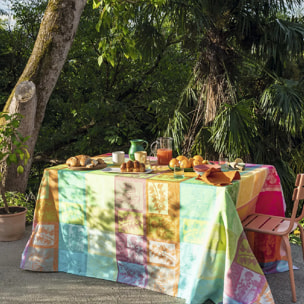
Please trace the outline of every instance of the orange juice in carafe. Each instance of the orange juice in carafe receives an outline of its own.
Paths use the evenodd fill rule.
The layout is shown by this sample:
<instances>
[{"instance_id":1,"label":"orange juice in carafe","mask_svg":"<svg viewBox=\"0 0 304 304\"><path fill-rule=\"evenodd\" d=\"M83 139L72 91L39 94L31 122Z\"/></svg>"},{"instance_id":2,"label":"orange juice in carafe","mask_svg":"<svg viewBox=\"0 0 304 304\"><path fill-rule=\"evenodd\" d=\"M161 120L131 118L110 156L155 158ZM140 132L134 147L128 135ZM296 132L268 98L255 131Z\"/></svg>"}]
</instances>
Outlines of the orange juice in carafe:
<instances>
[{"instance_id":1,"label":"orange juice in carafe","mask_svg":"<svg viewBox=\"0 0 304 304\"><path fill-rule=\"evenodd\" d=\"M158 164L161 165L168 165L170 161L172 158L172 149L164 148L159 148L161 149L157 149L157 154Z\"/></svg>"},{"instance_id":2,"label":"orange juice in carafe","mask_svg":"<svg viewBox=\"0 0 304 304\"><path fill-rule=\"evenodd\" d=\"M151 150L156 150L156 153L158 161L158 165L168 165L170 161L172 158L172 147L173 139L170 137L159 137L151 146Z\"/></svg>"}]
</instances>

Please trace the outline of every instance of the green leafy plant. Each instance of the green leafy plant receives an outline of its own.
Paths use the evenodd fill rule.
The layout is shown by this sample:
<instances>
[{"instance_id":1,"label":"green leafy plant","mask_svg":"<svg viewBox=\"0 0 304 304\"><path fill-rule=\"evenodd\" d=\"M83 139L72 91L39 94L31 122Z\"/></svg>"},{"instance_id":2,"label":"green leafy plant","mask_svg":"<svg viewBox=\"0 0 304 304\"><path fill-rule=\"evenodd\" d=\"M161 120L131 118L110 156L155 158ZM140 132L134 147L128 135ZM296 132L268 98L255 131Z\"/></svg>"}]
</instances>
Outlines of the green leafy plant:
<instances>
[{"instance_id":1,"label":"green leafy plant","mask_svg":"<svg viewBox=\"0 0 304 304\"><path fill-rule=\"evenodd\" d=\"M18 131L22 117L19 113L11 114L0 112L0 120L2 123L0 126L0 165L1 169L0 174L0 193L4 206L5 212L10 214L9 205L6 198L6 194L5 185L3 182L3 171L4 165L8 167L12 164L17 164L17 173L21 175L24 171L23 165L26 165L30 156L25 143L28 140L29 136L23 137Z\"/></svg>"},{"instance_id":2,"label":"green leafy plant","mask_svg":"<svg viewBox=\"0 0 304 304\"><path fill-rule=\"evenodd\" d=\"M6 199L8 206L12 206L25 207L27 208L26 221L27 223L31 223L33 222L33 218L35 206L35 197L33 193L22 193L15 191L6 191L5 194ZM1 196L0 199L0 204L4 202Z\"/></svg>"}]
</instances>

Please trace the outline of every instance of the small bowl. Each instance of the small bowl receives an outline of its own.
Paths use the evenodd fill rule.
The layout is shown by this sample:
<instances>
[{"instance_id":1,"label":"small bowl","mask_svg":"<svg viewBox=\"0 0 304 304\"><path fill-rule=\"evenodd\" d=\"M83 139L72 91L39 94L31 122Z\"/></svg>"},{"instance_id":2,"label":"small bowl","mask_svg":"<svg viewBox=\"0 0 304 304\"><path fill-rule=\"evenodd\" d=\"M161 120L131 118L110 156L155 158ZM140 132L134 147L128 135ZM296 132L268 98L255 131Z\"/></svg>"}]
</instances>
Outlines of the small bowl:
<instances>
[{"instance_id":1,"label":"small bowl","mask_svg":"<svg viewBox=\"0 0 304 304\"><path fill-rule=\"evenodd\" d=\"M211 168L221 169L221 166L217 164L201 164L203 165L198 165L194 166L194 171L199 174L200 174L206 171Z\"/></svg>"},{"instance_id":2,"label":"small bowl","mask_svg":"<svg viewBox=\"0 0 304 304\"><path fill-rule=\"evenodd\" d=\"M184 171L187 172L194 172L194 170L191 166L191 168L184 168ZM172 167L168 165L169 168L173 171L174 171L174 167Z\"/></svg>"}]
</instances>

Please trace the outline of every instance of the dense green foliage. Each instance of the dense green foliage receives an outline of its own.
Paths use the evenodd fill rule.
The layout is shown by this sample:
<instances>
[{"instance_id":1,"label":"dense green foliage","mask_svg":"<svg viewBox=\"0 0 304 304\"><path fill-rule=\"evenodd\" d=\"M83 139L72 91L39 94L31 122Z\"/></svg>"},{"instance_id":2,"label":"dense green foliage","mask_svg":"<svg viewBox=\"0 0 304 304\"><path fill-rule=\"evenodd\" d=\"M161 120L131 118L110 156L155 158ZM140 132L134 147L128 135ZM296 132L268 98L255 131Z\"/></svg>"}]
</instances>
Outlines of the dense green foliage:
<instances>
[{"instance_id":1,"label":"dense green foliage","mask_svg":"<svg viewBox=\"0 0 304 304\"><path fill-rule=\"evenodd\" d=\"M50 101L37 149L43 153L47 151L50 155L63 158L76 153L85 153L91 155L107 152L119 147L127 152L130 144L129 140L135 138L144 138L151 142L157 135L166 129L168 118L172 116L176 102L191 71L191 57L187 54L179 52L175 46L168 45L158 57L144 61L137 58L133 59L118 52L113 55L111 60L105 58L99 67L98 58L101 54L99 47L102 40L111 37L100 38L95 28L100 16L99 12L88 5L82 17L78 32L66 64ZM113 59L116 63L113 67L112 63Z\"/></svg>"},{"instance_id":2,"label":"dense green foliage","mask_svg":"<svg viewBox=\"0 0 304 304\"><path fill-rule=\"evenodd\" d=\"M100 15L99 11L92 9L92 3L88 3L82 16L80 25L73 45L56 87L50 99L45 118L36 147L36 155L40 154L47 158L55 158L63 160L72 155L85 153L90 155L94 155L114 150L118 148L128 151L130 139L143 138L151 143L166 130L168 118L173 116L175 105L192 69L193 59L189 54L180 52L177 45L168 45L156 59L152 58L145 60L138 58L132 59L117 52L115 59L115 67L106 59L98 66L100 38L96 28ZM17 33L21 32L28 39L26 44L33 45L38 29L37 25L43 13L46 1L36 0L22 5L16 0L13 8L16 12L16 25L12 31L1 29L2 34L10 35L18 47L17 49L6 49L12 60L19 63L15 66L20 75L30 53L22 45L18 45ZM3 79L9 83L0 94L0 100L4 103L16 81L13 77L7 78L11 70L6 59L6 70ZM41 177L43 167L43 163L35 163L29 185L33 191L38 191L35 186ZM38 21L33 22L32 14L36 7L41 8L37 16ZM30 28L33 23L33 31L30 35L23 29ZM21 57L19 48L24 52Z\"/></svg>"},{"instance_id":3,"label":"dense green foliage","mask_svg":"<svg viewBox=\"0 0 304 304\"><path fill-rule=\"evenodd\" d=\"M128 151L130 139L143 138L151 143L156 137L166 134L174 137L175 153L206 155L210 159L217 159L220 152L232 158L241 157L249 162L273 164L280 175L288 203L296 172L303 172L304 160L302 151L303 133L303 44L304 28L302 18L294 15L295 6L303 1L264 0L256 1L234 0L209 0L173 1L161 0L129 1L93 0L88 2L82 17L77 35L59 80L49 102L45 118L36 147L36 153L51 158L65 159L71 155L82 153L93 155L119 149ZM31 51L46 4L45 0L25 1L21 2L13 0L16 25L10 29L0 26L0 104L4 103L22 70ZM36 165L32 170L38 182L43 166Z\"/></svg>"}]
</instances>

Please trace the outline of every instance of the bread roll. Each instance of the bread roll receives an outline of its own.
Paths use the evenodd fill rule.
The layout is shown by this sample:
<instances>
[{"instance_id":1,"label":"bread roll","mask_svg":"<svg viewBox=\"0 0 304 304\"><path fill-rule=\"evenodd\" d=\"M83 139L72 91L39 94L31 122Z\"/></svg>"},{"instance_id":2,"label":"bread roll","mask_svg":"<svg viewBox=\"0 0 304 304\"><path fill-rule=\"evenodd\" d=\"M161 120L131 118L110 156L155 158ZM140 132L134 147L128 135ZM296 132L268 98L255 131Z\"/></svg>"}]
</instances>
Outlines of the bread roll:
<instances>
[{"instance_id":1,"label":"bread roll","mask_svg":"<svg viewBox=\"0 0 304 304\"><path fill-rule=\"evenodd\" d=\"M91 161L90 157L85 155L80 155L82 156L77 157L80 163L80 166L85 166L91 162Z\"/></svg>"},{"instance_id":2,"label":"bread roll","mask_svg":"<svg viewBox=\"0 0 304 304\"><path fill-rule=\"evenodd\" d=\"M126 165L127 168L132 168L133 170L134 165L133 161L129 160Z\"/></svg>"},{"instance_id":3,"label":"bread roll","mask_svg":"<svg viewBox=\"0 0 304 304\"><path fill-rule=\"evenodd\" d=\"M120 169L121 172L126 172L126 163L125 162L121 164Z\"/></svg>"},{"instance_id":4,"label":"bread roll","mask_svg":"<svg viewBox=\"0 0 304 304\"><path fill-rule=\"evenodd\" d=\"M99 164L104 164L105 163L103 159L102 158L98 158L97 160Z\"/></svg>"},{"instance_id":5,"label":"bread roll","mask_svg":"<svg viewBox=\"0 0 304 304\"><path fill-rule=\"evenodd\" d=\"M79 167L80 165L80 164L79 160L75 157L69 157L71 158L67 159L66 164L71 167Z\"/></svg>"},{"instance_id":6,"label":"bread roll","mask_svg":"<svg viewBox=\"0 0 304 304\"><path fill-rule=\"evenodd\" d=\"M144 163L140 163L140 172L144 172L147 170L145 168L145 164Z\"/></svg>"}]
</instances>

